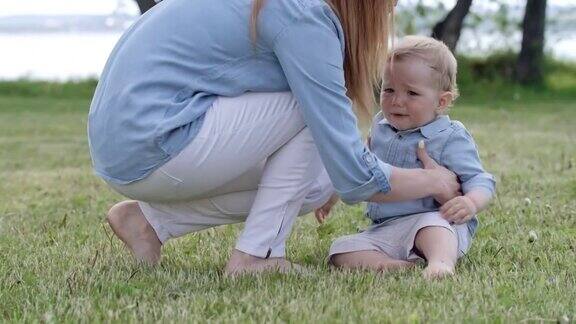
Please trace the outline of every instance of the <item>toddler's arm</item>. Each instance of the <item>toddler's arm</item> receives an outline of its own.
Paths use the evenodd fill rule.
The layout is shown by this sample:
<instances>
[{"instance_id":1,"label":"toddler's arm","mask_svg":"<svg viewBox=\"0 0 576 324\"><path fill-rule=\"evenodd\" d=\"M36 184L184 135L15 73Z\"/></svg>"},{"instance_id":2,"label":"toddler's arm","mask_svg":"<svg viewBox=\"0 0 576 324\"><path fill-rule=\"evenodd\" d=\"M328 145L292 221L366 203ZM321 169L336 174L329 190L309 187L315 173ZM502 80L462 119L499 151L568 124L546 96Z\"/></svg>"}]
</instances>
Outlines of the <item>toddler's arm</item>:
<instances>
[{"instance_id":1,"label":"toddler's arm","mask_svg":"<svg viewBox=\"0 0 576 324\"><path fill-rule=\"evenodd\" d=\"M456 224L462 224L467 222L475 215L486 208L489 205L492 194L481 188L479 189L474 189L462 196L456 197L450 200L440 207L440 211L443 217L447 220Z\"/></svg>"},{"instance_id":2,"label":"toddler's arm","mask_svg":"<svg viewBox=\"0 0 576 324\"><path fill-rule=\"evenodd\" d=\"M495 184L494 177L483 169L475 142L472 137L465 128L462 126L455 131L448 141L442 155L442 160L447 168L456 173L462 185L463 196L456 197L443 204L440 211L444 217L448 220L458 224L466 222L476 214L485 209L488 205L495 192Z\"/></svg>"},{"instance_id":3,"label":"toddler's arm","mask_svg":"<svg viewBox=\"0 0 576 324\"><path fill-rule=\"evenodd\" d=\"M315 216L318 222L318 223L322 224L329 216L331 210L334 205L340 200L338 194L334 193L326 203L322 206L314 211Z\"/></svg>"}]
</instances>

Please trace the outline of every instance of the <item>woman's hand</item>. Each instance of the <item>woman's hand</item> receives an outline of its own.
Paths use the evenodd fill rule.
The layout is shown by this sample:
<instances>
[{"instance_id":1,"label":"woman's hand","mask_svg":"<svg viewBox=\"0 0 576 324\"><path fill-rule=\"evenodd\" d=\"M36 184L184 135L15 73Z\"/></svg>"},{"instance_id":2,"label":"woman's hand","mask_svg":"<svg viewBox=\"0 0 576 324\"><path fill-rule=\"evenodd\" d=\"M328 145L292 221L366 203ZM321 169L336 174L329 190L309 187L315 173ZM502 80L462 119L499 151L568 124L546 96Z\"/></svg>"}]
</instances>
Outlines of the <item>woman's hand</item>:
<instances>
[{"instance_id":1,"label":"woman's hand","mask_svg":"<svg viewBox=\"0 0 576 324\"><path fill-rule=\"evenodd\" d=\"M335 192L326 203L321 207L315 210L314 213L318 223L322 224L329 216L330 212L332 208L339 200L339 197Z\"/></svg>"},{"instance_id":2,"label":"woman's hand","mask_svg":"<svg viewBox=\"0 0 576 324\"><path fill-rule=\"evenodd\" d=\"M417 153L418 159L423 162L424 169L414 168L400 168L392 166L389 181L391 189L387 192L379 192L370 197L368 201L379 203L395 202L432 197L442 205L454 197L461 196L460 188L461 188L455 173L440 165L429 156L426 151L422 141L418 146Z\"/></svg>"},{"instance_id":3,"label":"woman's hand","mask_svg":"<svg viewBox=\"0 0 576 324\"><path fill-rule=\"evenodd\" d=\"M420 141L418 144L417 155L419 160L423 163L424 169L428 171L431 176L435 179L435 184L439 187L434 191L438 192L432 196L438 203L443 204L456 197L463 195L460 191L461 187L456 174L448 169L440 165L428 155L425 149L424 141Z\"/></svg>"}]
</instances>

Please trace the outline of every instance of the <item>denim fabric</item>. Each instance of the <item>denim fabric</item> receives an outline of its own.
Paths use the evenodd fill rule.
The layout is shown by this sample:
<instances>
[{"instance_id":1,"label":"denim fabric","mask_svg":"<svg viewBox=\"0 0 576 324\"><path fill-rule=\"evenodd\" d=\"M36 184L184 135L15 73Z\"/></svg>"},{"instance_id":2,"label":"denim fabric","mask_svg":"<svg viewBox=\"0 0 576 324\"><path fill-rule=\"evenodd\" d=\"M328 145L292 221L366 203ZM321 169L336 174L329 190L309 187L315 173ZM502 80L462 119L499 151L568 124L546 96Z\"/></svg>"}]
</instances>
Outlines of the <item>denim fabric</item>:
<instances>
[{"instance_id":1,"label":"denim fabric","mask_svg":"<svg viewBox=\"0 0 576 324\"><path fill-rule=\"evenodd\" d=\"M203 122L205 114L217 97L236 97L247 92L268 92L291 91L299 104L305 122L311 132L323 162L334 186L345 202L350 203L366 200L376 193L389 191L390 166L382 162L368 163L365 155L377 160L362 142L350 101L346 94L343 65L344 39L342 27L337 17L328 4L322 0L283 0L267 1L259 17L257 43L251 41L249 26L252 0L172 0L161 2L145 14L127 30L113 50L103 72L91 105L88 123L89 144L95 172L110 183L127 184L144 178L176 155L195 138Z\"/></svg>"},{"instance_id":2,"label":"denim fabric","mask_svg":"<svg viewBox=\"0 0 576 324\"><path fill-rule=\"evenodd\" d=\"M420 140L424 141L427 152L435 161L456 173L461 183L463 194L480 187L492 196L495 191L495 184L494 177L483 169L474 140L463 124L457 121L451 121L448 116L441 116L427 125L414 129L403 131L395 130L379 113L375 118L371 130L370 148L379 159L394 166L402 168L423 168L422 164L417 157L417 145ZM389 203L368 203L366 214L374 223L379 224L394 218L438 210L440 205L431 197L421 199ZM473 218L468 225L473 234L477 226L477 219Z\"/></svg>"}]
</instances>

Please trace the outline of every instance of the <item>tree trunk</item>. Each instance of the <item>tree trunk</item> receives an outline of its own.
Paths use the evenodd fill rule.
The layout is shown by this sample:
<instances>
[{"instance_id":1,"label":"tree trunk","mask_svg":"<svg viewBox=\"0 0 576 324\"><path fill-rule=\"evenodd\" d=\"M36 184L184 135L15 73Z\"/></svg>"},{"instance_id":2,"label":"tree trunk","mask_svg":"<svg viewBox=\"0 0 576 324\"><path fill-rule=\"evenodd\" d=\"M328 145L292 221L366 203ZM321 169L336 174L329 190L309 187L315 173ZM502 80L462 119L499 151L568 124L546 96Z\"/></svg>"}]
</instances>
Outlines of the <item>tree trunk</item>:
<instances>
[{"instance_id":1,"label":"tree trunk","mask_svg":"<svg viewBox=\"0 0 576 324\"><path fill-rule=\"evenodd\" d=\"M140 10L141 14L143 14L151 8L156 4L156 1L152 0L136 0L137 3Z\"/></svg>"},{"instance_id":2,"label":"tree trunk","mask_svg":"<svg viewBox=\"0 0 576 324\"><path fill-rule=\"evenodd\" d=\"M543 78L542 68L543 62L544 39L546 8L546 0L527 0L524 18L522 27L523 31L521 50L516 63L516 78L520 83L527 84L536 84L542 82Z\"/></svg>"},{"instance_id":3,"label":"tree trunk","mask_svg":"<svg viewBox=\"0 0 576 324\"><path fill-rule=\"evenodd\" d=\"M436 24L433 29L432 36L434 38L443 41L450 49L454 54L455 52L456 46L460 36L464 20L470 9L473 0L458 0L454 7L447 15L444 19Z\"/></svg>"}]
</instances>

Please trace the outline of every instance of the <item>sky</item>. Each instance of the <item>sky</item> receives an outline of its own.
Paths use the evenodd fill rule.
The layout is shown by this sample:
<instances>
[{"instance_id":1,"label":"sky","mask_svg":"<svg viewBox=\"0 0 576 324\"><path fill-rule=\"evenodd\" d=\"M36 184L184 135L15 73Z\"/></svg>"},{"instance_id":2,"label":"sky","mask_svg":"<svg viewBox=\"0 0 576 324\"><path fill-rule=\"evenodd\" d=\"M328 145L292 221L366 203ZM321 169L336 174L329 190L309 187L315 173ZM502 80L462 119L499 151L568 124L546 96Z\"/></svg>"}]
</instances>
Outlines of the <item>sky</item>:
<instances>
[{"instance_id":1,"label":"sky","mask_svg":"<svg viewBox=\"0 0 576 324\"><path fill-rule=\"evenodd\" d=\"M99 14L109 14L118 8L119 0L0 0L0 16L27 15L62 15ZM138 8L134 0L121 0L125 4L127 12L138 14Z\"/></svg>"},{"instance_id":2,"label":"sky","mask_svg":"<svg viewBox=\"0 0 576 324\"><path fill-rule=\"evenodd\" d=\"M0 16L25 15L34 15L38 14L42 15L75 14L108 14L113 12L118 6L119 0L0 0ZM138 10L134 0L121 0L124 4L126 12L137 14ZM548 5L576 5L576 0L548 0ZM526 0L504 0L513 5L523 5ZM447 8L454 5L455 0L443 0ZM481 1L487 4L495 1L485 0L475 0ZM438 3L434 0L426 0L431 3ZM399 0L401 1L412 2L414 0Z\"/></svg>"}]
</instances>

